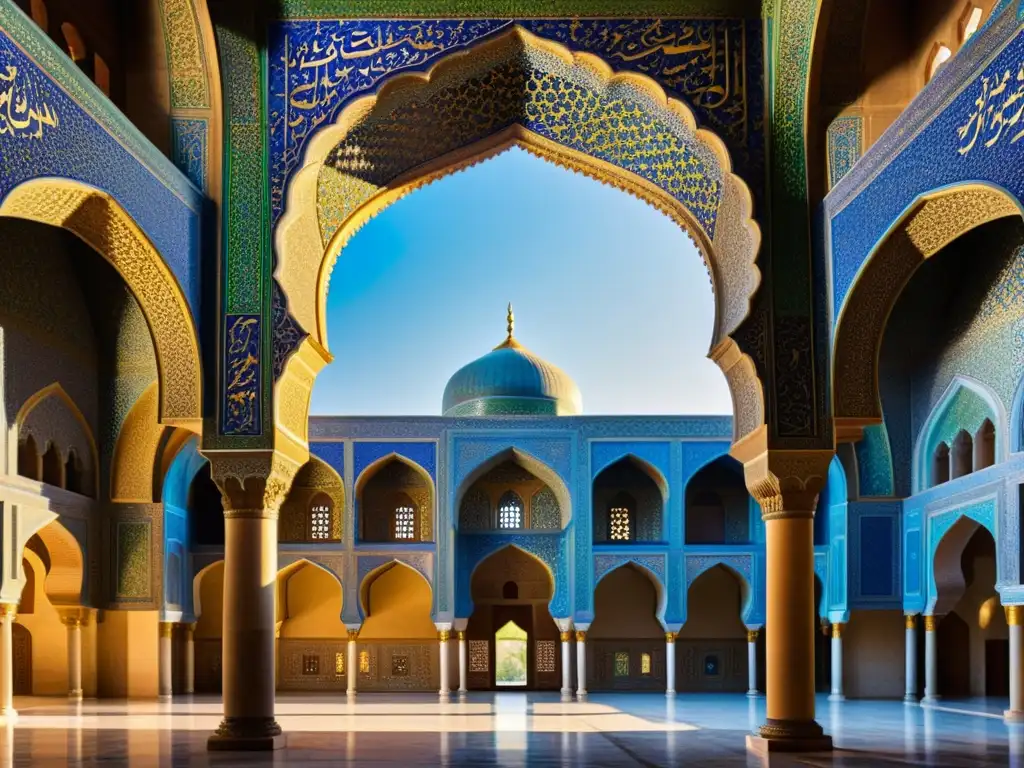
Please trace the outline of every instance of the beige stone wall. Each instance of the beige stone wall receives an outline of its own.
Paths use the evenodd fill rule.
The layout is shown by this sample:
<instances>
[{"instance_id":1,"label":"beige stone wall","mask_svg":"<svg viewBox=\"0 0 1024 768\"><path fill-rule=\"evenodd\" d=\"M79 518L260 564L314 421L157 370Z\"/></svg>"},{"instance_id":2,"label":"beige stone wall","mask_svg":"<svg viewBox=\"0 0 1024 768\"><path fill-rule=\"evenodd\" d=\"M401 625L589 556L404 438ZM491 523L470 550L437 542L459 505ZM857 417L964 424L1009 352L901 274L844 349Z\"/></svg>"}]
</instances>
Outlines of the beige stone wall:
<instances>
[{"instance_id":1,"label":"beige stone wall","mask_svg":"<svg viewBox=\"0 0 1024 768\"><path fill-rule=\"evenodd\" d=\"M905 620L901 610L864 610L851 612L850 620L845 629L843 641L844 671L843 679L845 695L849 698L902 698L905 692Z\"/></svg>"}]
</instances>

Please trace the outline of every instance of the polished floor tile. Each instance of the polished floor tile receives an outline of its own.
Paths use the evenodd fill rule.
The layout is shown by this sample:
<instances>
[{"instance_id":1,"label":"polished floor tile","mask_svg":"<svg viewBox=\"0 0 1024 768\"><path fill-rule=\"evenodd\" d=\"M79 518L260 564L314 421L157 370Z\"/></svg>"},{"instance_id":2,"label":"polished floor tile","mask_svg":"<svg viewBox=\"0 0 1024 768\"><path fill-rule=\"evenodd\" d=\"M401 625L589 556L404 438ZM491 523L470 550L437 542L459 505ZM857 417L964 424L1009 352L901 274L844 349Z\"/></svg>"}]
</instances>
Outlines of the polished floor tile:
<instances>
[{"instance_id":1,"label":"polished floor tile","mask_svg":"<svg viewBox=\"0 0 1024 768\"><path fill-rule=\"evenodd\" d=\"M474 694L465 702L440 703L433 695L362 694L352 703L329 696L283 695L278 699L277 716L286 733L286 748L271 754L207 754L206 737L219 724L221 703L213 697L180 698L168 704L154 701L87 701L77 706L58 699L34 698L17 699L18 721L0 729L0 766L128 765L137 766L349 765L354 766L477 766L610 768L614 766L742 766L762 764L745 750L745 736L764 719L764 700L735 695L681 695L674 699L652 694L594 694L588 702L560 703L556 694ZM1009 766L1024 768L1024 727L1007 725L996 714L1006 704L998 701L941 702L930 707L906 706L902 702L852 701L833 703L819 700L818 718L838 747L833 754L783 758L772 765L815 766Z\"/></svg>"}]
</instances>

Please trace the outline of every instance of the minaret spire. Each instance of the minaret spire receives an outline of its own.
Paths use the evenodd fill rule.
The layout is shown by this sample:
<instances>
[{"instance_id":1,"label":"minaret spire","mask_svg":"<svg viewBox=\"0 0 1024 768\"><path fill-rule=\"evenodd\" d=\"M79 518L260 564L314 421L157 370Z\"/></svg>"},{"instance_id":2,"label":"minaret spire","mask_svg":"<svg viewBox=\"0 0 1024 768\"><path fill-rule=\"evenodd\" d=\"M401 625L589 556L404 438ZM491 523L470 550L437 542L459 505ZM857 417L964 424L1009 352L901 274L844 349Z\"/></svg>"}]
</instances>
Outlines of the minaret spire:
<instances>
[{"instance_id":1,"label":"minaret spire","mask_svg":"<svg viewBox=\"0 0 1024 768\"><path fill-rule=\"evenodd\" d=\"M510 341L513 339L514 327L514 315L511 301L509 302L507 310L507 340Z\"/></svg>"}]
</instances>

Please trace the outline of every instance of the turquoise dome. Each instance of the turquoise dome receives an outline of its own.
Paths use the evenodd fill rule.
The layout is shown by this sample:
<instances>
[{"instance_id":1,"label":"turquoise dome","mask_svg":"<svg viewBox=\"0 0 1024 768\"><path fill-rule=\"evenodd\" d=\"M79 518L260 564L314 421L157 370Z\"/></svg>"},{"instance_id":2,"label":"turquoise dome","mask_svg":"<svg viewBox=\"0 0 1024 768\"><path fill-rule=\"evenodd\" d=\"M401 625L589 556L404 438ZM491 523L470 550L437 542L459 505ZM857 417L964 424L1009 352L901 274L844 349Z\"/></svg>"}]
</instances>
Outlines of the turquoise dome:
<instances>
[{"instance_id":1,"label":"turquoise dome","mask_svg":"<svg viewBox=\"0 0 1024 768\"><path fill-rule=\"evenodd\" d=\"M573 380L562 370L529 351L513 338L513 317L510 305L508 319L508 335L505 341L488 353L458 370L447 383L443 398L443 416L544 415L579 415L582 410L580 391Z\"/></svg>"}]
</instances>

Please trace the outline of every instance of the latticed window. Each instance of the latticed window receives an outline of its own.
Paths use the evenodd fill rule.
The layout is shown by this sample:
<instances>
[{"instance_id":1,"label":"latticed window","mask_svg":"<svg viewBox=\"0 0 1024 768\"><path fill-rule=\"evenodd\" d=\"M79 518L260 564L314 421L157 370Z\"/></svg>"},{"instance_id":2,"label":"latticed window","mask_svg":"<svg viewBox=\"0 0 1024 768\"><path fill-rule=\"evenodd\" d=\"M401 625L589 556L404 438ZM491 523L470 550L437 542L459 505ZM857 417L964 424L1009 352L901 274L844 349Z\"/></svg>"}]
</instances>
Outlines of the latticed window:
<instances>
[{"instance_id":1,"label":"latticed window","mask_svg":"<svg viewBox=\"0 0 1024 768\"><path fill-rule=\"evenodd\" d=\"M345 672L345 652L335 652L335 675L338 677L344 676Z\"/></svg>"},{"instance_id":2,"label":"latticed window","mask_svg":"<svg viewBox=\"0 0 1024 768\"><path fill-rule=\"evenodd\" d=\"M628 494L620 493L613 500L609 509L608 518L608 532L609 540L613 542L626 542L635 540L634 510L636 504Z\"/></svg>"},{"instance_id":3,"label":"latticed window","mask_svg":"<svg viewBox=\"0 0 1024 768\"><path fill-rule=\"evenodd\" d=\"M614 677L629 677L630 673L629 654L628 652L616 652L614 655L614 666L613 671Z\"/></svg>"},{"instance_id":4,"label":"latticed window","mask_svg":"<svg viewBox=\"0 0 1024 768\"><path fill-rule=\"evenodd\" d=\"M394 536L395 540L411 540L415 538L415 511L413 507L404 505L396 507L394 514Z\"/></svg>"},{"instance_id":5,"label":"latticed window","mask_svg":"<svg viewBox=\"0 0 1024 768\"><path fill-rule=\"evenodd\" d=\"M513 491L508 491L500 499L498 510L498 529L519 529L523 527L523 503L521 498Z\"/></svg>"},{"instance_id":6,"label":"latticed window","mask_svg":"<svg viewBox=\"0 0 1024 768\"><path fill-rule=\"evenodd\" d=\"M641 675L651 675L651 653L641 653Z\"/></svg>"}]
</instances>

